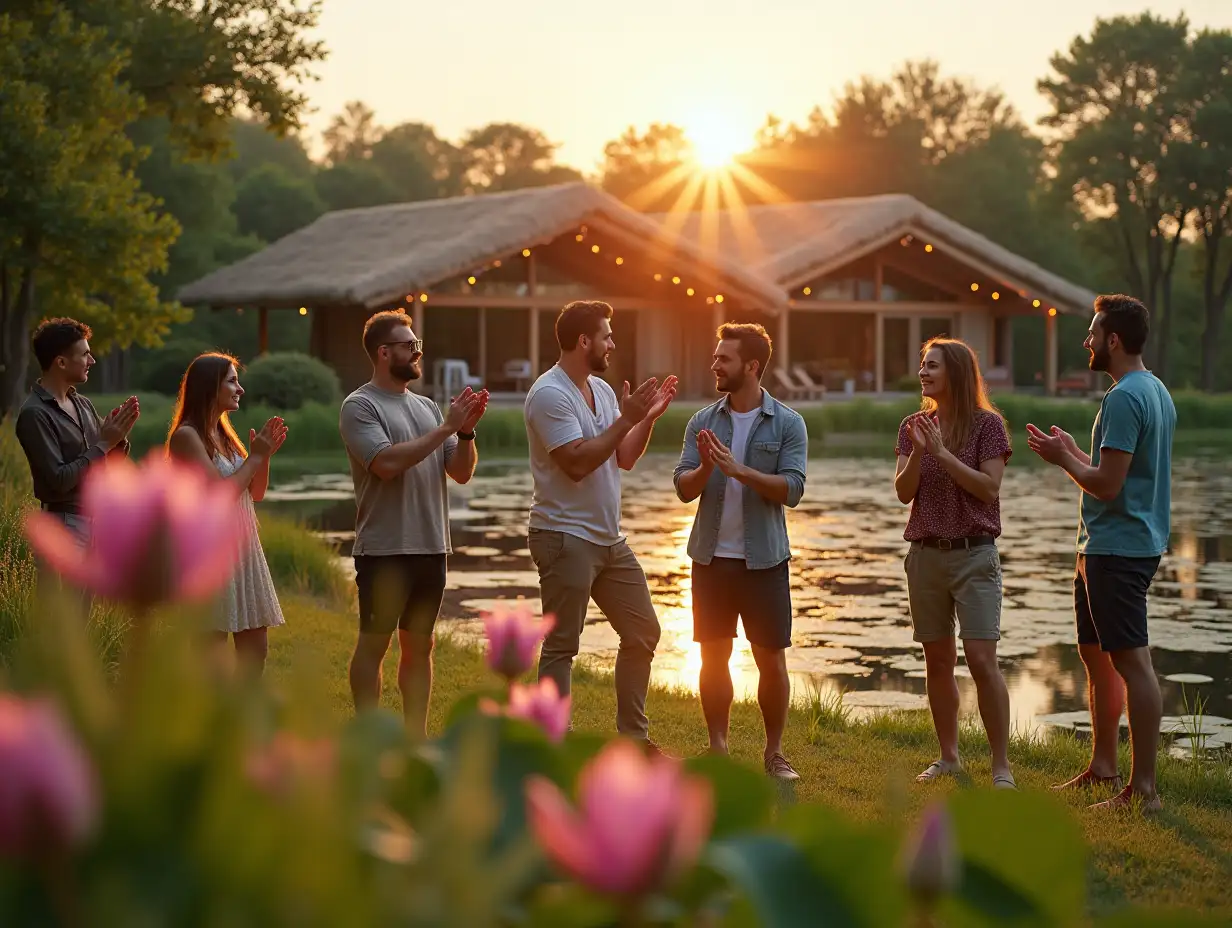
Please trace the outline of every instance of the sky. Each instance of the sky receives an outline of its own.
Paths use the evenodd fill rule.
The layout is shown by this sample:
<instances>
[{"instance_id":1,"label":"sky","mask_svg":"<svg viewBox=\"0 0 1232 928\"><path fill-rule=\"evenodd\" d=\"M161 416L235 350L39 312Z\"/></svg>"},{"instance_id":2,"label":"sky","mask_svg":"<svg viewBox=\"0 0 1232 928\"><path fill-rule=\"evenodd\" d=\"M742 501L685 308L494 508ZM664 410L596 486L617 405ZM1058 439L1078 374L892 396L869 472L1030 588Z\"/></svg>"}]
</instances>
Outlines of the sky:
<instances>
[{"instance_id":1,"label":"sky","mask_svg":"<svg viewBox=\"0 0 1232 928\"><path fill-rule=\"evenodd\" d=\"M307 140L316 151L321 130L348 101L359 99L374 109L381 126L421 120L451 140L492 121L519 122L539 129L560 146L557 160L591 174L600 163L604 144L630 127L671 121L719 149L751 147L754 134L770 113L800 123L817 104L826 109L846 82L867 74L884 79L903 61L932 57L940 62L943 74L969 77L982 86L997 86L1032 123L1047 108L1035 85L1049 70L1049 58L1080 34L1089 34L1096 18L1150 11L1169 17L1185 11L1194 27L1232 28L1232 1L1054 0L770 0L518 0L325 0L319 33L331 53L306 89L314 109L307 119Z\"/></svg>"}]
</instances>

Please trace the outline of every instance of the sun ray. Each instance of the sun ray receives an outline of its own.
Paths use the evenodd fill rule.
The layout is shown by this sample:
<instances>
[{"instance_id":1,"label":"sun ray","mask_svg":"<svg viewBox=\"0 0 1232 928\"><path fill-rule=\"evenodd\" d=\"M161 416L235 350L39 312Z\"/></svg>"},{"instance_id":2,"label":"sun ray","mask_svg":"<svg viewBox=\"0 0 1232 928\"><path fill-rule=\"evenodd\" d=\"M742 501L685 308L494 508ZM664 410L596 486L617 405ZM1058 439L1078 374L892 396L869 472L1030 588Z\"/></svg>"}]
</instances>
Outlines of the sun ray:
<instances>
[{"instance_id":1,"label":"sun ray","mask_svg":"<svg viewBox=\"0 0 1232 928\"><path fill-rule=\"evenodd\" d=\"M696 173L691 165L682 163L674 166L668 172L631 193L626 203L632 208L639 211L646 211L658 200L683 181L690 180Z\"/></svg>"}]
</instances>

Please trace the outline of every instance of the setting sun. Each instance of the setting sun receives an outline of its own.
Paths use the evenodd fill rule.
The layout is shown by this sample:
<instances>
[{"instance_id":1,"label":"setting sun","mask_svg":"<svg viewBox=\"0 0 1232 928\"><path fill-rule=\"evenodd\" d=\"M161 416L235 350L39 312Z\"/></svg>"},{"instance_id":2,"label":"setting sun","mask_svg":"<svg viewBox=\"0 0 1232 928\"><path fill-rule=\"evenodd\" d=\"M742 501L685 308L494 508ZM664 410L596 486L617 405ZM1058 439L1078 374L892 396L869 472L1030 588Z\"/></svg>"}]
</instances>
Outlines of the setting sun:
<instances>
[{"instance_id":1,"label":"setting sun","mask_svg":"<svg viewBox=\"0 0 1232 928\"><path fill-rule=\"evenodd\" d=\"M709 170L718 170L731 164L734 158L750 147L752 140L715 111L697 115L686 123L688 137L692 145L694 159L699 167Z\"/></svg>"}]
</instances>

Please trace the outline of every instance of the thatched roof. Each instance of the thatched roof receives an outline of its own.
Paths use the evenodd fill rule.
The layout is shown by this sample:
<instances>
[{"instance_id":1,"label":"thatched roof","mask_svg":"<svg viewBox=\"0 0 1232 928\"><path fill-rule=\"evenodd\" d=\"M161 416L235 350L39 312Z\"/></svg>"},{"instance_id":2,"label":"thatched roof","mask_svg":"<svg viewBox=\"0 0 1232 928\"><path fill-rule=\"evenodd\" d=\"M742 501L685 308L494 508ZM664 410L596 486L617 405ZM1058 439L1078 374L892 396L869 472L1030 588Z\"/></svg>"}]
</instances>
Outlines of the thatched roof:
<instances>
[{"instance_id":1,"label":"thatched roof","mask_svg":"<svg viewBox=\"0 0 1232 928\"><path fill-rule=\"evenodd\" d=\"M654 217L671 233L729 261L736 261L787 289L820 277L909 232L981 263L1017 288L1043 294L1070 310L1087 310L1096 294L1073 283L1016 254L907 195L893 194L802 203L763 205L715 213L658 214Z\"/></svg>"},{"instance_id":2,"label":"thatched roof","mask_svg":"<svg viewBox=\"0 0 1232 928\"><path fill-rule=\"evenodd\" d=\"M713 255L705 256L695 244L667 235L659 223L624 206L614 198L582 182L509 192L332 212L233 265L218 270L181 289L177 296L184 303L217 306L295 306L306 304L379 306L401 299L406 293L425 289L523 248L544 244L586 222L635 245L651 242L674 251L681 261L695 265L694 275L716 279L729 294L770 310L786 304L783 290L734 261Z\"/></svg>"}]
</instances>

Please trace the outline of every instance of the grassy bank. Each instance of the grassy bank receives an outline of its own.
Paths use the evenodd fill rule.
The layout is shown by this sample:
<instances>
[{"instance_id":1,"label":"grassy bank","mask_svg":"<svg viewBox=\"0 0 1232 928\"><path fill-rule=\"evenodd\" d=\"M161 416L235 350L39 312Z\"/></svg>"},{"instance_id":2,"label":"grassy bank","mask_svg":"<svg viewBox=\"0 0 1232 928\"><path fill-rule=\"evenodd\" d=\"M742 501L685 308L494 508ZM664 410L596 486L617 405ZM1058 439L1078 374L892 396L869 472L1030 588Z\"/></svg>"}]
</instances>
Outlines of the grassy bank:
<instances>
[{"instance_id":1,"label":"grassy bank","mask_svg":"<svg viewBox=\"0 0 1232 928\"><path fill-rule=\"evenodd\" d=\"M908 397L895 400L853 399L802 408L814 453L823 453L843 444L835 436L894 437L903 418L918 408L918 399ZM259 407L245 408L233 417L237 430L246 440L248 428L258 428L270 415L283 415L291 431L283 455L308 458L341 453L337 405L309 404L298 410L282 411ZM1088 435L1099 404L1093 400L1056 399L1020 394L1005 394L995 398L1016 436L1023 434L1027 423L1059 426L1076 435ZM1202 446L1227 447L1228 424L1232 422L1232 394L1212 395L1180 391L1174 397L1178 413L1178 442ZM520 406L495 406L489 409L480 427L483 451L490 453L523 453L526 449L525 427ZM142 415L131 437L135 453L139 456L164 442L172 408L172 399L156 394L141 395ZM659 451L678 451L688 419L702 405L696 401L681 401L673 405L656 427L650 447ZM92 398L103 413L121 400L118 396L98 395Z\"/></svg>"}]
</instances>

